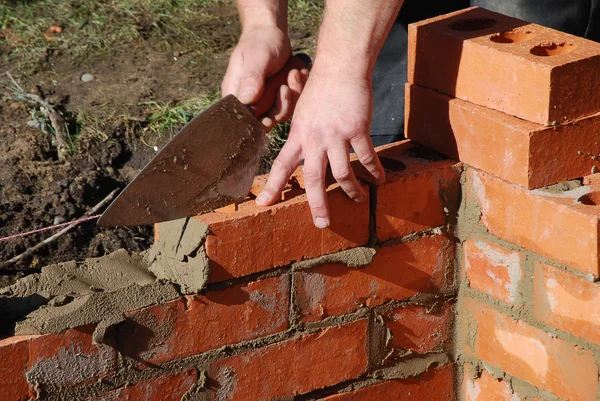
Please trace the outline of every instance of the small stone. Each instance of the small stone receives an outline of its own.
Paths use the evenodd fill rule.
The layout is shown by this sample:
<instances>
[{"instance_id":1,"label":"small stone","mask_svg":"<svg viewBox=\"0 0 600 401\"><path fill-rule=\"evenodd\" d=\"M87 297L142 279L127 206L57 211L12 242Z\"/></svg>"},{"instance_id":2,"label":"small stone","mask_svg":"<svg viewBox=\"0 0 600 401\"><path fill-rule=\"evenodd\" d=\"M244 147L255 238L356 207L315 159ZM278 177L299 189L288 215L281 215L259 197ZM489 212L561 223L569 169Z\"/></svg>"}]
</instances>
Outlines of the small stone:
<instances>
[{"instance_id":1,"label":"small stone","mask_svg":"<svg viewBox=\"0 0 600 401\"><path fill-rule=\"evenodd\" d=\"M594 165L591 169L591 174L594 174L598 172L598 168L595 166Z\"/></svg>"},{"instance_id":2,"label":"small stone","mask_svg":"<svg viewBox=\"0 0 600 401\"><path fill-rule=\"evenodd\" d=\"M32 121L27 121L27 126L34 128L40 128L40 122L35 120L30 120Z\"/></svg>"},{"instance_id":3,"label":"small stone","mask_svg":"<svg viewBox=\"0 0 600 401\"><path fill-rule=\"evenodd\" d=\"M94 80L95 78L92 74L86 73L84 73L81 77L81 81L84 82L90 82Z\"/></svg>"},{"instance_id":4,"label":"small stone","mask_svg":"<svg viewBox=\"0 0 600 401\"><path fill-rule=\"evenodd\" d=\"M53 220L53 224L55 225L60 224L65 222L67 220L64 217L60 216L56 216Z\"/></svg>"}]
</instances>

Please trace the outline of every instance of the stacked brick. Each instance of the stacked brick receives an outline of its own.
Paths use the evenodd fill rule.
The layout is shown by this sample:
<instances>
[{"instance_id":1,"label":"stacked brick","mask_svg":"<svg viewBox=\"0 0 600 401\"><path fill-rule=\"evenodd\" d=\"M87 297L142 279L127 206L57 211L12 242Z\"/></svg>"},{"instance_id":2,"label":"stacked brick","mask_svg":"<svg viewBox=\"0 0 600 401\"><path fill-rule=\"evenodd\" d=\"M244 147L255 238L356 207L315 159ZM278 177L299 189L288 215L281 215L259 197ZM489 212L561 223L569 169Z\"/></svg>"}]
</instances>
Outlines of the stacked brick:
<instances>
[{"instance_id":1,"label":"stacked brick","mask_svg":"<svg viewBox=\"0 0 600 401\"><path fill-rule=\"evenodd\" d=\"M423 399L446 401L454 400L454 370L450 355L454 303L457 288L453 266L454 251L451 224L458 203L460 168L458 164L407 141L378 149L388 171L387 183L366 189L371 193L368 201L359 204L347 198L335 183L327 187L333 223L326 231L314 228L302 183L302 170L298 170L278 204L267 208L257 208L252 200L194 218L208 227L203 246L209 261L209 279L205 291L126 313L126 320L110 329L105 344L93 345L93 325L56 334L14 337L0 340L0 357L9 363L0 366L0 399L7 401L35 399L48 400L274 400L278 399L335 400L412 399L408 394L420 394ZM166 234L178 239L179 234L156 225L156 236L164 242ZM264 185L265 177L257 177L253 191Z\"/></svg>"},{"instance_id":2,"label":"stacked brick","mask_svg":"<svg viewBox=\"0 0 600 401\"><path fill-rule=\"evenodd\" d=\"M331 178L327 189L333 224L323 231L313 226L299 168L276 205L258 209L252 199L192 219L199 232L194 250L176 261L207 270L208 278L200 293L177 292L174 299L125 313L125 320L104 327L103 344L95 344L95 324L50 334L14 336L0 340L0 399L4 401L49 400L204 400L432 400L588 401L599 400L600 322L600 174L591 176L600 161L600 45L481 9L472 8L410 26L410 61L407 91L407 140L377 149L388 176L383 186L371 186L358 163L354 167L370 196L363 204L349 200ZM188 223L156 226L157 243L171 243L176 255ZM265 185L266 177L256 177L253 194ZM456 160L446 159L422 144Z\"/></svg>"},{"instance_id":3,"label":"stacked brick","mask_svg":"<svg viewBox=\"0 0 600 401\"><path fill-rule=\"evenodd\" d=\"M460 282L457 333L457 363L462 371L462 388L459 393L462 400L565 400L590 401L598 399L598 377L600 357L600 288L596 282L599 277L600 258L598 178L588 175L597 171L600 159L600 44L477 8L473 8L411 25L409 31L410 45L409 82L407 86L406 137L465 163L462 204L457 225L457 258Z\"/></svg>"}]
</instances>

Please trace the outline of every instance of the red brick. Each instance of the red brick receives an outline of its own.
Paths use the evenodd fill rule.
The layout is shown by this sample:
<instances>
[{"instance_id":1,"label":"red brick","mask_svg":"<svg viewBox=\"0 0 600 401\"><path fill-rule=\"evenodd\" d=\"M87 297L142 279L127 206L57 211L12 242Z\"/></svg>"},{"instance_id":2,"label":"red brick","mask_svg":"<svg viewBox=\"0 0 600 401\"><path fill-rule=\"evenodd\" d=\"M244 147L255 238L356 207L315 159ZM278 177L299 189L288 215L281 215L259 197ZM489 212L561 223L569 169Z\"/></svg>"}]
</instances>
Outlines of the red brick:
<instances>
[{"instance_id":1,"label":"red brick","mask_svg":"<svg viewBox=\"0 0 600 401\"><path fill-rule=\"evenodd\" d=\"M507 249L497 244L489 242L482 238L471 238L464 242L463 246L466 274L470 287L489 294L494 297L507 303L514 303L518 290L518 285L523 276L523 271L521 267L524 257L520 252Z\"/></svg>"},{"instance_id":2,"label":"red brick","mask_svg":"<svg viewBox=\"0 0 600 401\"><path fill-rule=\"evenodd\" d=\"M222 360L211 363L207 371L212 383L210 391L211 400L256 400L279 399L305 393L355 378L365 373L367 366L367 320L362 320L339 327L334 327L247 352Z\"/></svg>"},{"instance_id":3,"label":"red brick","mask_svg":"<svg viewBox=\"0 0 600 401\"><path fill-rule=\"evenodd\" d=\"M160 377L117 389L104 394L92 397L86 398L85 401L142 401L181 401L183 396L197 383L197 369L192 369L183 373Z\"/></svg>"},{"instance_id":4,"label":"red brick","mask_svg":"<svg viewBox=\"0 0 600 401\"><path fill-rule=\"evenodd\" d=\"M587 281L567 272L536 261L534 277L534 312L536 319L567 332L596 343L600 345L600 287L598 283Z\"/></svg>"},{"instance_id":5,"label":"red brick","mask_svg":"<svg viewBox=\"0 0 600 401\"><path fill-rule=\"evenodd\" d=\"M65 331L61 333L44 335L30 340L29 345L29 356L26 376L28 381L35 387L39 385L44 386L48 385L64 387L90 383L115 372L116 368L116 352L113 346L105 345L96 345L92 343L92 336L95 326L89 325Z\"/></svg>"},{"instance_id":6,"label":"red brick","mask_svg":"<svg viewBox=\"0 0 600 401\"><path fill-rule=\"evenodd\" d=\"M130 313L128 321L119 326L119 348L124 354L149 365L158 364L197 354L224 346L265 336L288 329L289 297L289 274L245 284L219 291L208 292L204 295L187 296L177 300Z\"/></svg>"},{"instance_id":7,"label":"red brick","mask_svg":"<svg viewBox=\"0 0 600 401\"><path fill-rule=\"evenodd\" d=\"M584 187L569 191L557 193L538 190L527 190L482 172L468 168L467 173L468 197L476 199L481 209L481 221L490 233L538 254L565 264L572 268L598 277L599 273L599 230L600 208L579 203L579 199L585 198L592 188Z\"/></svg>"},{"instance_id":8,"label":"red brick","mask_svg":"<svg viewBox=\"0 0 600 401\"><path fill-rule=\"evenodd\" d=\"M448 270L451 265L453 256L453 244L447 237L435 235L422 238L416 241L397 244L378 249L371 264L362 268L349 268L342 264L328 264L295 273L297 293L297 301L303 321L315 321L326 317L354 312L364 306L378 306L393 300L402 300L419 293L436 293L447 284L451 274Z\"/></svg>"},{"instance_id":9,"label":"red brick","mask_svg":"<svg viewBox=\"0 0 600 401\"><path fill-rule=\"evenodd\" d=\"M402 350L409 350L421 354L442 350L442 347L448 338L448 335L453 314L452 304L448 303L444 303L436 310L430 312L426 306L415 305L398 308L384 314L384 319L385 323L392 335L392 339L388 346L402 352Z\"/></svg>"},{"instance_id":10,"label":"red brick","mask_svg":"<svg viewBox=\"0 0 600 401\"><path fill-rule=\"evenodd\" d=\"M413 378L386 381L373 386L345 393L333 395L322 399L324 401L373 401L377 400L416 401L454 401L453 378L453 369L451 365L446 366L438 369L433 369Z\"/></svg>"},{"instance_id":11,"label":"red brick","mask_svg":"<svg viewBox=\"0 0 600 401\"><path fill-rule=\"evenodd\" d=\"M540 388L551 392L562 399L574 401L589 401L596 400L598 383L598 367L591 352L580 348L562 339L554 338L550 335L521 321L517 321L499 312L472 299L464 298L463 302L466 310L465 323L467 332L466 353L473 355L513 376L519 377ZM475 338L471 339L472 334Z\"/></svg>"},{"instance_id":12,"label":"red brick","mask_svg":"<svg viewBox=\"0 0 600 401\"><path fill-rule=\"evenodd\" d=\"M409 54L408 79L412 83L427 87L470 102L501 111L520 118L546 125L569 121L600 112L600 44L581 38L479 8L471 8L409 25ZM549 53L546 57L539 53Z\"/></svg>"},{"instance_id":13,"label":"red brick","mask_svg":"<svg viewBox=\"0 0 600 401\"><path fill-rule=\"evenodd\" d=\"M526 188L536 188L579 177L589 174L593 167L600 167L600 159L596 159L600 152L600 114L571 123L553 127L547 127L458 99L454 99L434 91L407 84L406 89L406 136L410 139L446 155Z\"/></svg>"},{"instance_id":14,"label":"red brick","mask_svg":"<svg viewBox=\"0 0 600 401\"><path fill-rule=\"evenodd\" d=\"M228 213L212 212L195 218L209 225L210 233L206 240L206 251L210 261L211 276L210 281L215 282L246 275L285 265L298 260L307 259L366 244L369 238L369 201L358 203L348 198L338 184L331 184L328 188L328 195L331 217L331 224L329 228L322 230L314 226L306 196L303 190L298 189L286 194L286 200L269 207L258 207L253 200L240 203L236 212Z\"/></svg>"},{"instance_id":15,"label":"red brick","mask_svg":"<svg viewBox=\"0 0 600 401\"><path fill-rule=\"evenodd\" d=\"M29 340L38 336L15 336L0 340L0 359L3 363L0 363L0 394L3 401L23 401L29 399L29 387L25 377L25 373L29 356Z\"/></svg>"},{"instance_id":16,"label":"red brick","mask_svg":"<svg viewBox=\"0 0 600 401\"><path fill-rule=\"evenodd\" d=\"M459 175L456 162L447 160L437 161L430 161L420 158L419 154L425 151L409 141L404 141L379 150L380 157L400 161L406 165L406 170L388 173L386 183L377 187L376 226L376 233L379 240L384 241L393 238L399 238L414 233L441 226L447 224L447 213L455 209L458 191Z\"/></svg>"}]
</instances>

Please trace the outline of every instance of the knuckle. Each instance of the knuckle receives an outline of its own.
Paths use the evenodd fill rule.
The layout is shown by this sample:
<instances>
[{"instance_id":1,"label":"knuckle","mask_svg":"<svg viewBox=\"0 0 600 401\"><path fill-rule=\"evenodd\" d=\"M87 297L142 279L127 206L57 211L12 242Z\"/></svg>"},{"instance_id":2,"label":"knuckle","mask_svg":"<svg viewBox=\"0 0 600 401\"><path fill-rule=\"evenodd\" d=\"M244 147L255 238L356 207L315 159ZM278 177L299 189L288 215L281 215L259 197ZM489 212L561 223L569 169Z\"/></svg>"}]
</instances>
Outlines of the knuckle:
<instances>
[{"instance_id":1,"label":"knuckle","mask_svg":"<svg viewBox=\"0 0 600 401\"><path fill-rule=\"evenodd\" d=\"M311 186L319 184L323 181L323 173L320 171L312 169L305 169L304 174L304 179L307 185Z\"/></svg>"},{"instance_id":2,"label":"knuckle","mask_svg":"<svg viewBox=\"0 0 600 401\"><path fill-rule=\"evenodd\" d=\"M327 208L325 204L318 202L313 202L313 204L310 204L310 207L313 215L323 215L327 213Z\"/></svg>"},{"instance_id":3,"label":"knuckle","mask_svg":"<svg viewBox=\"0 0 600 401\"><path fill-rule=\"evenodd\" d=\"M351 180L353 175L351 171L348 169L344 169L337 171L333 172L333 175L336 180L336 181L340 182L341 181L349 181Z\"/></svg>"},{"instance_id":4,"label":"knuckle","mask_svg":"<svg viewBox=\"0 0 600 401\"><path fill-rule=\"evenodd\" d=\"M368 152L358 156L360 163L364 165L365 167L370 168L376 168L377 157L376 153L372 152Z\"/></svg>"},{"instance_id":5,"label":"knuckle","mask_svg":"<svg viewBox=\"0 0 600 401\"><path fill-rule=\"evenodd\" d=\"M284 160L280 158L276 158L273 163L272 165L272 169L281 171L285 173L291 173L292 167L290 162L286 160Z\"/></svg>"}]
</instances>

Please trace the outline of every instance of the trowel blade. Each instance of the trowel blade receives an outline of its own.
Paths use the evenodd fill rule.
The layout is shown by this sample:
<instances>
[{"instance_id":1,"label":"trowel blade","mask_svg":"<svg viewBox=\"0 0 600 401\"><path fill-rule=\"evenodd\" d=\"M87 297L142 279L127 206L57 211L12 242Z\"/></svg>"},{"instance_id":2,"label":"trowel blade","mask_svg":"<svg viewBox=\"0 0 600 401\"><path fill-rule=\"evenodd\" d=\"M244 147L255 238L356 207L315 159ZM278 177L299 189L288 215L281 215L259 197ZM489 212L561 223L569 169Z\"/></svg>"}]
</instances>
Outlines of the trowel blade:
<instances>
[{"instance_id":1,"label":"trowel blade","mask_svg":"<svg viewBox=\"0 0 600 401\"><path fill-rule=\"evenodd\" d=\"M257 171L265 140L265 134L263 126L243 104L232 94L222 99L200 114L178 132L121 193L101 216L97 224L103 226L131 226L156 223L195 215L244 199L249 192L255 175Z\"/></svg>"}]
</instances>

